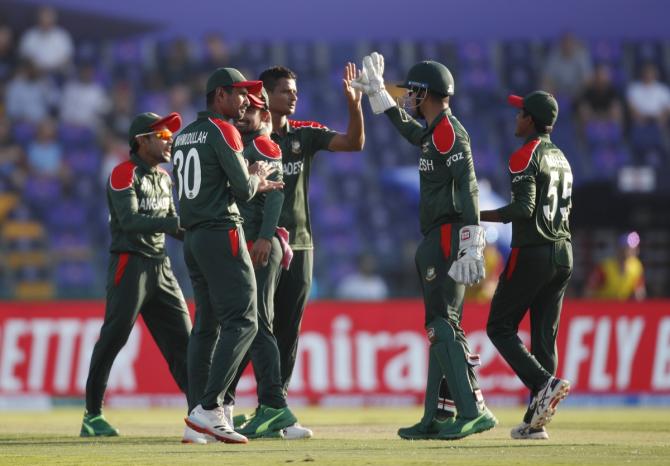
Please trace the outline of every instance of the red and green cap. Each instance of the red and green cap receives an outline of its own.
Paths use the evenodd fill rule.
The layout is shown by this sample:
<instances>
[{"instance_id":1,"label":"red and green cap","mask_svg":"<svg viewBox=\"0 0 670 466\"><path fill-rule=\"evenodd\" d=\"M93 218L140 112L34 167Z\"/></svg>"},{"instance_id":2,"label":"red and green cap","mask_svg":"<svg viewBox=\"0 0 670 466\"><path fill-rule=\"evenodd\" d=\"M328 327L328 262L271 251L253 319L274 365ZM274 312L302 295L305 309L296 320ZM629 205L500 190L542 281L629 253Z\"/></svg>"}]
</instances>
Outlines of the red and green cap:
<instances>
[{"instance_id":1,"label":"red and green cap","mask_svg":"<svg viewBox=\"0 0 670 466\"><path fill-rule=\"evenodd\" d=\"M542 124L549 130L553 127L557 119L558 113L558 103L553 95L544 91L534 91L524 97L516 95L509 95L508 100L509 104L517 108L522 109L532 116L537 123Z\"/></svg>"},{"instance_id":2,"label":"red and green cap","mask_svg":"<svg viewBox=\"0 0 670 466\"><path fill-rule=\"evenodd\" d=\"M134 144L136 136L149 133L156 131L167 129L173 133L179 130L181 126L181 117L178 113L173 112L163 118L157 114L149 112L139 114L132 120L129 131L129 143L132 148Z\"/></svg>"},{"instance_id":3,"label":"red and green cap","mask_svg":"<svg viewBox=\"0 0 670 466\"><path fill-rule=\"evenodd\" d=\"M258 93L249 93L247 97L249 98L250 106L258 108L266 111L269 110L269 98L267 93L264 87L261 87L261 91Z\"/></svg>"},{"instance_id":4,"label":"red and green cap","mask_svg":"<svg viewBox=\"0 0 670 466\"><path fill-rule=\"evenodd\" d=\"M262 85L262 81L250 81L245 78L241 72L234 68L225 68L221 67L214 71L209 78L206 85L206 93L208 94L220 87L240 87L247 88L250 94L257 94L261 91Z\"/></svg>"}]
</instances>

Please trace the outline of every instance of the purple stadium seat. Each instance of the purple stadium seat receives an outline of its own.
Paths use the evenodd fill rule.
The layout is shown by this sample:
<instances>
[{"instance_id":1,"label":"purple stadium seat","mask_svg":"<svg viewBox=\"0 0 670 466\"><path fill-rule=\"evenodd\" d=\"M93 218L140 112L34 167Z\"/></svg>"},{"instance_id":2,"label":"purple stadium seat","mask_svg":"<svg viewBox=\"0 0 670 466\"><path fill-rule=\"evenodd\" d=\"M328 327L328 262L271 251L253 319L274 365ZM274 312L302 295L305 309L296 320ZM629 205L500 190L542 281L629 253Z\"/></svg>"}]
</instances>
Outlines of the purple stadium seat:
<instances>
[{"instance_id":1,"label":"purple stadium seat","mask_svg":"<svg viewBox=\"0 0 670 466\"><path fill-rule=\"evenodd\" d=\"M97 150L93 149L91 150L80 150L66 151L65 156L65 162L67 166L69 166L76 175L90 176L93 177L99 172L101 155Z\"/></svg>"},{"instance_id":2,"label":"purple stadium seat","mask_svg":"<svg viewBox=\"0 0 670 466\"><path fill-rule=\"evenodd\" d=\"M25 200L35 207L37 207L41 210L46 210L52 201L60 197L62 188L59 179L48 177L30 176L25 183L23 194Z\"/></svg>"},{"instance_id":3,"label":"purple stadium seat","mask_svg":"<svg viewBox=\"0 0 670 466\"><path fill-rule=\"evenodd\" d=\"M62 124L59 130L59 138L66 148L80 148L84 146L88 147L93 146L96 142L96 136L93 130L90 128L75 126L67 124Z\"/></svg>"},{"instance_id":4,"label":"purple stadium seat","mask_svg":"<svg viewBox=\"0 0 670 466\"><path fill-rule=\"evenodd\" d=\"M34 124L27 122L18 122L13 125L12 131L15 139L19 144L26 145L31 142L34 138L36 134L37 128Z\"/></svg>"}]
</instances>

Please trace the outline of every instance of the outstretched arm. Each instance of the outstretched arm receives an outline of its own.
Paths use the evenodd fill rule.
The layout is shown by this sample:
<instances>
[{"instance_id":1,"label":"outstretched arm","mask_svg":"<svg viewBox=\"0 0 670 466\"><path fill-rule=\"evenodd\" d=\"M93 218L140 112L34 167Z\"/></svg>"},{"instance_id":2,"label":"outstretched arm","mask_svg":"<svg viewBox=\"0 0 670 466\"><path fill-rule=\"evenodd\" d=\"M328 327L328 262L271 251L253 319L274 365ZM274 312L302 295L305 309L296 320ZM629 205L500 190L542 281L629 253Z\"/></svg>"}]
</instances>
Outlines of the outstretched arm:
<instances>
[{"instance_id":1,"label":"outstretched arm","mask_svg":"<svg viewBox=\"0 0 670 466\"><path fill-rule=\"evenodd\" d=\"M363 117L361 104L362 92L351 86L352 81L356 78L357 74L355 63L348 63L345 67L343 79L343 87L348 106L349 118L349 122L347 130L344 134L339 133L332 138L328 146L328 150L333 151L347 152L352 151L359 151L363 149L365 138Z\"/></svg>"}]
</instances>

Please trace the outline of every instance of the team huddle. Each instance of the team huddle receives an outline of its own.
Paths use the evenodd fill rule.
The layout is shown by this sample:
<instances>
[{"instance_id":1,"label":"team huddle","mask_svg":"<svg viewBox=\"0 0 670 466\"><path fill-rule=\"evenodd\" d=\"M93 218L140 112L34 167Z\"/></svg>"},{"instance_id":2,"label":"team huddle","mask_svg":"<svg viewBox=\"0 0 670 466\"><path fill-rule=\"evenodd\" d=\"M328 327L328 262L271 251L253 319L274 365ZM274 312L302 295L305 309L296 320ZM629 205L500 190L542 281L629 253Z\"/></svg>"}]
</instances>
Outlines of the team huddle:
<instances>
[{"instance_id":1,"label":"team huddle","mask_svg":"<svg viewBox=\"0 0 670 466\"><path fill-rule=\"evenodd\" d=\"M430 346L423 418L417 424L397 430L403 439L458 439L494 428L498 421L485 404L475 370L480 357L471 351L461 325L465 288L484 279L485 232L479 221L512 222L512 251L491 303L487 332L497 349L531 392L530 402L522 423L510 431L513 439L548 439L545 427L570 389L570 382L555 377L557 365L556 339L562 301L573 266L568 217L571 206L572 175L568 161L549 138L559 110L554 96L542 91L508 99L518 110L515 134L525 142L509 159L513 200L499 209L480 212L470 138L448 105L456 87L449 69L436 61L422 61L411 68L401 86L407 90L402 106L387 91L383 78L384 58L375 52L365 57L361 69L348 62L341 80L350 118L345 134L333 131L316 122L290 120L297 103L296 74L281 65L263 71L257 81L248 80L235 68L218 68L206 84L206 108L173 139L182 126L180 115L139 114L129 128L130 159L114 168L107 187L112 237L105 319L91 358L81 436L114 436L120 433L102 415L104 393L114 359L126 342L137 318L141 314L189 405L182 442L204 444L210 441L244 443L257 438L306 439L314 434L300 423L287 404L287 393L297 354L299 332L312 281L313 247L308 200L309 178L315 153L360 151L365 143L361 96L367 95L374 115L385 113L401 135L421 150L419 162L420 186L419 220L423 237L416 252L416 265L425 304L425 326ZM165 250L165 233L183 241L183 253L194 291L195 313L193 324ZM256 378L258 405L253 413L234 416L236 385L250 361ZM531 315L531 351L517 336L520 322L529 310ZM172 177L158 165L173 162ZM173 201L173 180L179 208Z\"/></svg>"}]
</instances>

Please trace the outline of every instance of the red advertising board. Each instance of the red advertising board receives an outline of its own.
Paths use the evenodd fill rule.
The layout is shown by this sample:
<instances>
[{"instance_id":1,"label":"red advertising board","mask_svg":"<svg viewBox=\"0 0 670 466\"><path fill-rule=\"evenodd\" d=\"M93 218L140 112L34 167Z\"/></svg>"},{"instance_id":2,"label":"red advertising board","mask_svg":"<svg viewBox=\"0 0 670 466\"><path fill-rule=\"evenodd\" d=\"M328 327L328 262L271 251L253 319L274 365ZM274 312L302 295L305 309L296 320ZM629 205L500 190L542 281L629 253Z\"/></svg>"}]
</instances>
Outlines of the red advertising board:
<instances>
[{"instance_id":1,"label":"red advertising board","mask_svg":"<svg viewBox=\"0 0 670 466\"><path fill-rule=\"evenodd\" d=\"M291 399L294 404L305 403L328 405L411 404L422 402L427 360L427 341L423 328L423 304L415 299L366 303L322 301L309 304L302 327L299 354L291 386ZM572 381L574 395L586 397L620 397L647 400L670 399L670 301L650 301L639 303L569 301L564 304L558 343L560 359L559 374ZM98 335L104 312L104 303L97 301L6 303L0 304L0 399L21 396L82 397L91 353ZM139 322L116 361L108 385L108 402L116 400L154 401L161 399L182 399L165 363L144 324ZM520 402L526 395L526 390L498 354L485 333L488 306L467 303L463 323L473 352L481 354L480 385L486 397L497 402ZM253 378L250 371L241 381L238 392L241 397L253 399L255 391ZM521 334L528 341L525 322Z\"/></svg>"}]
</instances>

